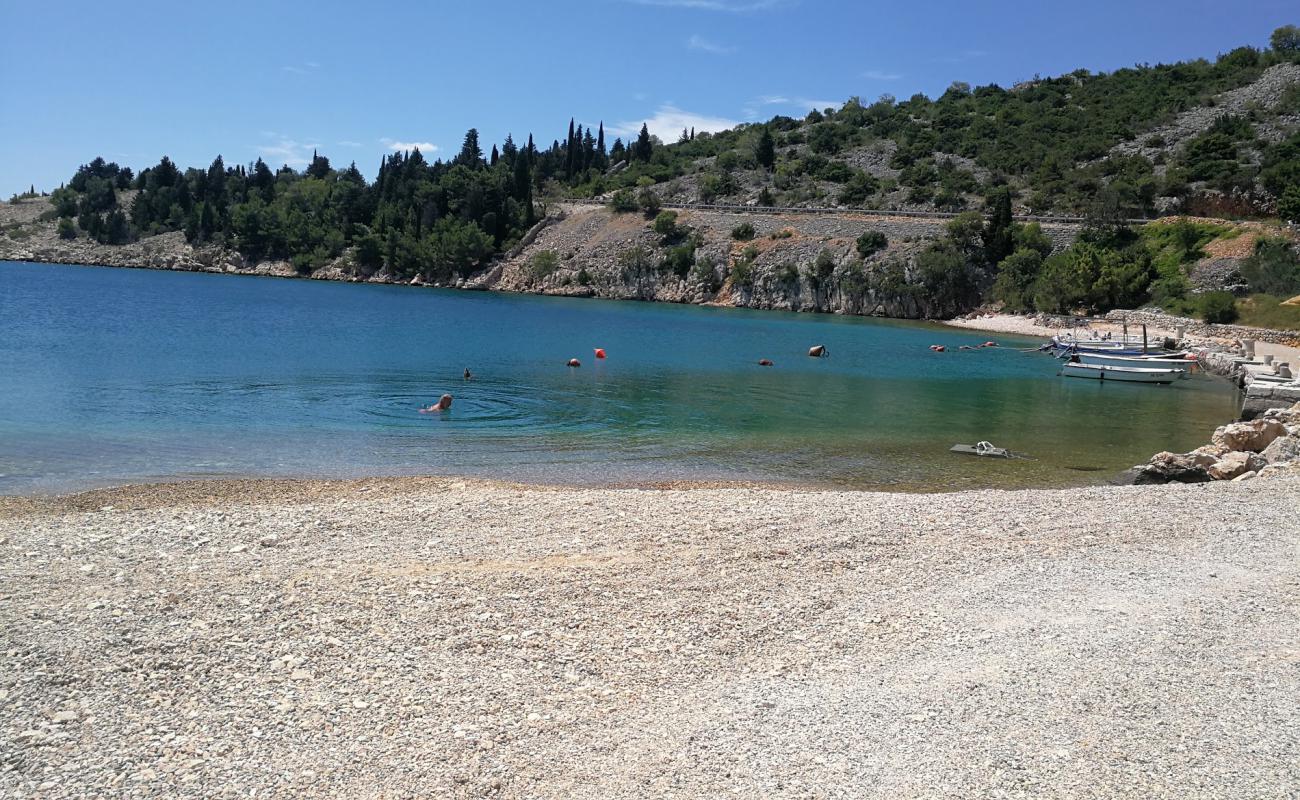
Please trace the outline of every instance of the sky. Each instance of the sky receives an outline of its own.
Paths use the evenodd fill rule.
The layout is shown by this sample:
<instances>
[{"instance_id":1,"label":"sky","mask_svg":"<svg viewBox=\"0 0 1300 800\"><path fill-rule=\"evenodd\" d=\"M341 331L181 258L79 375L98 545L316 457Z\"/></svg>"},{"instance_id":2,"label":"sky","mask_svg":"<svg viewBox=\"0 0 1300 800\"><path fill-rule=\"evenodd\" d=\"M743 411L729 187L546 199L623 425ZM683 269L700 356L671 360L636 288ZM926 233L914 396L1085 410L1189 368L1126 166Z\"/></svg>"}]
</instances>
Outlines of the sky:
<instances>
[{"instance_id":1,"label":"sky","mask_svg":"<svg viewBox=\"0 0 1300 800\"><path fill-rule=\"evenodd\" d=\"M684 126L708 131L839 104L849 97L940 95L952 81L1008 86L1031 77L1213 56L1244 44L1264 47L1276 26L1300 23L1300 4L1270 0L1135 0L1061 4L1050 2L758 0L552 0L548 2L413 2L305 0L206 3L0 0L0 198L29 187L51 191L97 154L139 171L167 154L181 166L206 166L220 153L228 165L263 158L272 166L303 166L316 148L338 166L353 161L371 178L384 154L417 145L429 159L454 156L468 127L476 127L486 150L510 132L520 144L533 132L539 148L565 136L570 116L583 125L605 124L609 143L648 122L651 131L671 141Z\"/></svg>"}]
</instances>

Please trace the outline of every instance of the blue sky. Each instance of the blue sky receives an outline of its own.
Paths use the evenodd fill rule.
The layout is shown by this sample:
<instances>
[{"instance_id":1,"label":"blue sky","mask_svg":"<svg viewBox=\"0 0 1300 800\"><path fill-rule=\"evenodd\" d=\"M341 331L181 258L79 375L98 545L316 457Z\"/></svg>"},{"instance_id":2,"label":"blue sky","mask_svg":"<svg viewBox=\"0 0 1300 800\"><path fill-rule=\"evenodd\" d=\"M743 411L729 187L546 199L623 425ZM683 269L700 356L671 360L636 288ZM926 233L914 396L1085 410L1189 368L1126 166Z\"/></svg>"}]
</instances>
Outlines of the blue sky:
<instances>
[{"instance_id":1,"label":"blue sky","mask_svg":"<svg viewBox=\"0 0 1300 800\"><path fill-rule=\"evenodd\" d=\"M183 166L205 166L220 152L228 164L263 158L300 167L315 145L336 163L354 161L370 177L384 153L413 144L437 146L434 156L454 154L467 127L478 127L485 143L533 132L540 147L564 135L570 115L585 125L605 121L609 138L647 122L666 137L690 124L702 130L840 103L849 96L940 94L953 80L1008 85L1033 76L1207 57L1246 43L1264 47L1273 28L1300 21L1295 2L1099 1L1080 4L1045 2L830 2L826 0L553 0L549 2L333 2L326 0L205 3L0 0L0 197L29 187L50 190L96 154L138 169L167 154Z\"/></svg>"}]
</instances>

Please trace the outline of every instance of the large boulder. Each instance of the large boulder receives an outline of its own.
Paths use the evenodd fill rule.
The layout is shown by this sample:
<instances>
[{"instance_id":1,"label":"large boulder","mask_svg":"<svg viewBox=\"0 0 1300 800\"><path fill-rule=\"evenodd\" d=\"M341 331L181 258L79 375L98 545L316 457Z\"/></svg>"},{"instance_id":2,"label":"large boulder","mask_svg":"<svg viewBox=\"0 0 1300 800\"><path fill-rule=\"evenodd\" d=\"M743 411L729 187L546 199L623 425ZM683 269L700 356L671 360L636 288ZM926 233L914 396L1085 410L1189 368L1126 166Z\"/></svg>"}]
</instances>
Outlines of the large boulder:
<instances>
[{"instance_id":1,"label":"large boulder","mask_svg":"<svg viewBox=\"0 0 1300 800\"><path fill-rule=\"evenodd\" d=\"M1195 459L1189 455L1161 452L1152 457L1148 464L1135 467L1125 475L1124 482L1139 485L1164 484L1173 482L1186 483L1200 483L1212 480L1206 466L1197 463Z\"/></svg>"},{"instance_id":2,"label":"large boulder","mask_svg":"<svg viewBox=\"0 0 1300 800\"><path fill-rule=\"evenodd\" d=\"M1234 451L1226 454L1215 463L1207 468L1210 477L1216 480L1231 480L1247 472L1256 472L1268 464L1260 454Z\"/></svg>"},{"instance_id":3,"label":"large boulder","mask_svg":"<svg viewBox=\"0 0 1300 800\"><path fill-rule=\"evenodd\" d=\"M1206 445L1193 450L1185 455L1197 465L1208 468L1230 451L1225 448L1213 445Z\"/></svg>"},{"instance_id":4,"label":"large boulder","mask_svg":"<svg viewBox=\"0 0 1300 800\"><path fill-rule=\"evenodd\" d=\"M1271 442L1287 433L1285 426L1276 419L1260 418L1245 422L1240 422L1222 426L1215 431L1212 438L1213 444L1231 451L1245 451L1258 452L1264 450Z\"/></svg>"},{"instance_id":5,"label":"large boulder","mask_svg":"<svg viewBox=\"0 0 1300 800\"><path fill-rule=\"evenodd\" d=\"M1261 455L1268 464L1276 464L1300 460L1300 436L1289 435L1277 438L1262 451Z\"/></svg>"}]
</instances>

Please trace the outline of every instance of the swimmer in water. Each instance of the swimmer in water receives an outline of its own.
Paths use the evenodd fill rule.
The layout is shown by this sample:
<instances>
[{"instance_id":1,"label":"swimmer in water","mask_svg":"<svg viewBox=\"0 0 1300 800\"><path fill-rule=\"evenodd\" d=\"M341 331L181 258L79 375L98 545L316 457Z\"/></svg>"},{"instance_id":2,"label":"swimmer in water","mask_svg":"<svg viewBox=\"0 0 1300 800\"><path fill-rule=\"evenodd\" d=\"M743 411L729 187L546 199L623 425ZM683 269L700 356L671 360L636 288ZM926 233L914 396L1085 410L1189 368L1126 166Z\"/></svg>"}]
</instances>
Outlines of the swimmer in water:
<instances>
[{"instance_id":1,"label":"swimmer in water","mask_svg":"<svg viewBox=\"0 0 1300 800\"><path fill-rule=\"evenodd\" d=\"M466 367L464 371L463 379L467 381L472 379L472 375L470 370Z\"/></svg>"},{"instance_id":2,"label":"swimmer in water","mask_svg":"<svg viewBox=\"0 0 1300 800\"><path fill-rule=\"evenodd\" d=\"M446 411L450 409L452 404L453 398L450 394L443 394L437 403L424 408L419 409L420 413L429 413Z\"/></svg>"}]
</instances>

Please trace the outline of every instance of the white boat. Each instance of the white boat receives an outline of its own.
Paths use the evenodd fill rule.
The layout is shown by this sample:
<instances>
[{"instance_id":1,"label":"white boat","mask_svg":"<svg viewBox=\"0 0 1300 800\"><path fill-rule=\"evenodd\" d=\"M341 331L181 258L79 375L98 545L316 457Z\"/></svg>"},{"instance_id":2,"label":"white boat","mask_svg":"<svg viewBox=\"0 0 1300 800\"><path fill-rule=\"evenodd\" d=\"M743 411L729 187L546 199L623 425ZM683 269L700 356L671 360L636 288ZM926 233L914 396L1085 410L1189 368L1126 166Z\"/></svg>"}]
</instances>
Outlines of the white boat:
<instances>
[{"instance_id":1,"label":"white boat","mask_svg":"<svg viewBox=\"0 0 1300 800\"><path fill-rule=\"evenodd\" d=\"M1181 371L1174 369L1129 367L1123 366L1110 366L1080 363L1071 361L1063 364L1060 374L1063 376L1108 381L1138 382L1164 384L1171 383L1184 375Z\"/></svg>"},{"instance_id":2,"label":"white boat","mask_svg":"<svg viewBox=\"0 0 1300 800\"><path fill-rule=\"evenodd\" d=\"M1185 374L1189 372L1196 361L1179 358L1160 357L1136 355L1132 356L1081 352L1077 354L1079 362L1083 364L1118 367L1143 368L1172 369Z\"/></svg>"}]
</instances>

